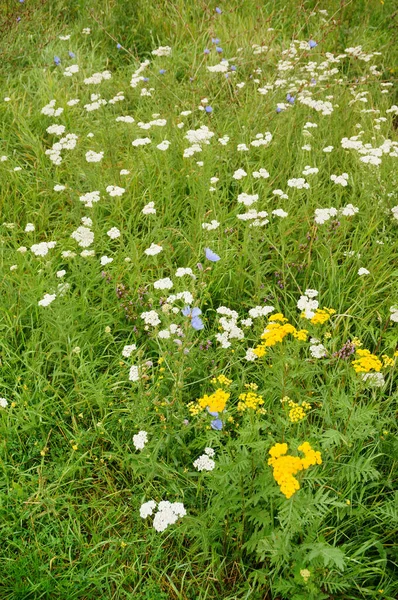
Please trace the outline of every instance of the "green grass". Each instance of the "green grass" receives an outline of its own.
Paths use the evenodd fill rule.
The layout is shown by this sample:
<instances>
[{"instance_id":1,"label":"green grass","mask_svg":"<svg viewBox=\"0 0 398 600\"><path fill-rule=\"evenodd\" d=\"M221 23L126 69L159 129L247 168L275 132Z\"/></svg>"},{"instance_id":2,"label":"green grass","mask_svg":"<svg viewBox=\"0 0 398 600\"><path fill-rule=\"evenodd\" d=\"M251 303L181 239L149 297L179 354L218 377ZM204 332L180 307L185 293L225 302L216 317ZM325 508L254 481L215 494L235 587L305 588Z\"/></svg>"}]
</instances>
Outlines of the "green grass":
<instances>
[{"instance_id":1,"label":"green grass","mask_svg":"<svg viewBox=\"0 0 398 600\"><path fill-rule=\"evenodd\" d=\"M398 305L397 224L391 209L398 205L396 157L383 153L380 166L365 165L356 151L343 149L341 139L359 134L363 142L378 147L387 139L397 143L397 116L387 110L397 103L395 5L393 1L262 2L246 0L215 3L177 0L12 2L0 0L0 157L0 236L0 394L9 404L0 410L0 598L6 600L60 599L302 600L378 598L392 600L398 597L397 375L397 324L390 319L390 307ZM309 330L306 342L287 337L254 362L246 361L246 350L257 346L268 321L261 317L226 349L215 339L220 330L220 305L236 311L243 320L252 307L271 304L297 328ZM299 474L300 488L289 500L281 493L268 460L272 445L285 442L294 457L304 440L322 454L322 463ZM358 355L345 360L334 356L353 337L379 358L386 354L394 364L382 367L384 386L372 388L350 364ZM232 380L222 431L211 430L207 411L192 416L187 405L215 389L209 380L223 374ZM161 533L139 515L141 505L150 499L184 503L187 515ZM191 291L205 328L196 332L181 312L185 302L176 302L177 314L160 309L169 293ZM296 303L308 287L318 290L319 307L332 307L336 313L322 326L302 317ZM78 135L76 149L62 151L62 164L54 165L45 153L59 138L45 131L53 122ZM380 52L367 62L349 56L329 65L339 71L323 79L303 68L360 45L365 53ZM191 158L183 158L186 132L204 125L215 133L209 144ZM92 218L95 256L84 258L72 235L84 217ZM238 398L254 382L267 413L238 412ZM276 70L293 39L319 43L313 50L301 49L291 70ZM291 423L283 397L310 402L312 409L301 422ZM333 104L333 113L325 116L297 99L304 89ZM315 209L357 206L355 216L335 216L322 225L314 222ZM236 72L210 73L205 67L220 62L211 39L216 38ZM255 228L236 217L250 208L268 212L269 224ZM215 470L199 473L192 465L208 446L215 450ZM109 100L122 91L125 99L88 113L84 108L93 93ZM306 176L310 189L289 188L286 181L300 177L307 164L320 172ZM157 334L173 323L181 327L180 345ZM99 85L84 85L84 78L108 69L113 76ZM65 111L58 117L45 116L40 110L54 98ZM132 73L147 59L146 81L130 88ZM145 330L142 312L158 311L162 324ZM30 246L45 241L58 242L44 257L35 256ZM312 358L310 338L318 338L326 348L326 358ZM79 196L99 189L101 201L86 209ZM248 208L236 202L239 193L259 194L259 202ZM267 147L250 146L256 134L270 132L273 138ZM149 440L142 452L134 448L133 435L147 430ZM164 127L138 128L155 114L168 121ZM170 276L174 285L170 292L154 289L153 282ZM85 152L105 152L101 163L87 163ZM329 176L349 173L348 186L335 185ZM126 188L122 197L112 197L105 190L110 184ZM170 58L151 55L159 45L173 48ZM174 276L178 267L190 267L197 278ZM288 92L297 97L293 105L277 113ZM154 242L164 248L156 257L143 254ZM140 366L140 381L129 381L130 365ZM204 257L208 246L222 258L213 264ZM46 293L58 295L48 307L37 305ZM219 229L205 232L201 223L219 220ZM80 72L65 78L64 68L78 63ZM130 142L149 136L152 144L136 148ZM155 202L156 215L141 214L147 203ZM262 167L271 174L267 180L251 176ZM213 110L210 114L197 108L206 97ZM122 355L124 345L138 346L128 359ZM133 115L135 123L115 122L119 115ZM252 44L269 46L264 54L254 54ZM106 231L118 227L121 236L112 241ZM231 176L241 167L248 175L239 181ZM278 207L289 213L285 219L270 214ZM367 102L352 102L359 92L367 92ZM277 188L289 194L284 200L271 193ZM155 146L166 139L172 143L167 151ZM142 87L153 88L152 96L140 96ZM273 86L265 96L256 91L265 85ZM109 256L114 261L101 267L100 257ZM302 134L308 120L319 125ZM217 141L226 134L231 139L225 147ZM61 281L69 285L64 294L57 289ZM24 232L27 222L36 225L33 232ZM219 178L210 192L210 177ZM250 151L236 151L243 142ZM79 97L76 107L65 103ZM299 572L308 569L308 582ZM361 266L370 274L358 276Z\"/></svg>"}]
</instances>

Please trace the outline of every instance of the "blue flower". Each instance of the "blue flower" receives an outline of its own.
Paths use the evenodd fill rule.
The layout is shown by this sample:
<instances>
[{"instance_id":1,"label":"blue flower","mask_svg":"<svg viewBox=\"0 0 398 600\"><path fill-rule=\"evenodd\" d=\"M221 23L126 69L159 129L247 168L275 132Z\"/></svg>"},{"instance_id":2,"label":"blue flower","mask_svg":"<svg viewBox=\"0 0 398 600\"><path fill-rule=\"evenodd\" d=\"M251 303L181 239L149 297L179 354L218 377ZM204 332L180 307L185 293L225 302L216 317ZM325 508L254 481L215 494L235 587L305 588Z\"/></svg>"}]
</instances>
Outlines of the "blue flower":
<instances>
[{"instance_id":1,"label":"blue flower","mask_svg":"<svg viewBox=\"0 0 398 600\"><path fill-rule=\"evenodd\" d=\"M223 49L221 47L217 46L216 45L216 49L217 53L222 53L223 51Z\"/></svg>"},{"instance_id":2,"label":"blue flower","mask_svg":"<svg viewBox=\"0 0 398 600\"><path fill-rule=\"evenodd\" d=\"M211 428L215 430L220 431L221 430L223 426L223 422L219 419L218 418L213 420L210 423Z\"/></svg>"},{"instance_id":3,"label":"blue flower","mask_svg":"<svg viewBox=\"0 0 398 600\"><path fill-rule=\"evenodd\" d=\"M210 113L213 111L212 107L208 105L208 106L205 107L205 112Z\"/></svg>"},{"instance_id":4,"label":"blue flower","mask_svg":"<svg viewBox=\"0 0 398 600\"><path fill-rule=\"evenodd\" d=\"M190 306L187 306L182 309L182 314L187 317L191 318L191 326L196 330L201 330L205 327L199 315L203 313L201 311L198 307L194 307L192 310Z\"/></svg>"},{"instance_id":5,"label":"blue flower","mask_svg":"<svg viewBox=\"0 0 398 600\"><path fill-rule=\"evenodd\" d=\"M308 44L309 44L310 49L311 49L317 46L318 45L316 41L312 40L309 40Z\"/></svg>"},{"instance_id":6,"label":"blue flower","mask_svg":"<svg viewBox=\"0 0 398 600\"><path fill-rule=\"evenodd\" d=\"M220 256L218 255L209 248L205 248L205 254L206 258L212 262L216 262L220 260Z\"/></svg>"},{"instance_id":7,"label":"blue flower","mask_svg":"<svg viewBox=\"0 0 398 600\"><path fill-rule=\"evenodd\" d=\"M210 54L210 50L207 48L204 49L204 54L206 55Z\"/></svg>"},{"instance_id":8,"label":"blue flower","mask_svg":"<svg viewBox=\"0 0 398 600\"><path fill-rule=\"evenodd\" d=\"M295 97L291 96L290 97L288 100L290 104L294 104L295 100Z\"/></svg>"},{"instance_id":9,"label":"blue flower","mask_svg":"<svg viewBox=\"0 0 398 600\"><path fill-rule=\"evenodd\" d=\"M238 68L234 65L231 65L231 71L236 71L237 69Z\"/></svg>"},{"instance_id":10,"label":"blue flower","mask_svg":"<svg viewBox=\"0 0 398 600\"><path fill-rule=\"evenodd\" d=\"M68 54L70 58L75 58L76 54L71 51L69 51Z\"/></svg>"},{"instance_id":11,"label":"blue flower","mask_svg":"<svg viewBox=\"0 0 398 600\"><path fill-rule=\"evenodd\" d=\"M120 43L117 43L117 47L116 45L117 49L121 49L122 47Z\"/></svg>"},{"instance_id":12,"label":"blue flower","mask_svg":"<svg viewBox=\"0 0 398 600\"><path fill-rule=\"evenodd\" d=\"M61 63L61 59L57 56L54 56L54 62L56 66L57 64L57 66Z\"/></svg>"},{"instance_id":13,"label":"blue flower","mask_svg":"<svg viewBox=\"0 0 398 600\"><path fill-rule=\"evenodd\" d=\"M279 113L283 110L282 109L281 107L277 107L276 110L277 113Z\"/></svg>"},{"instance_id":14,"label":"blue flower","mask_svg":"<svg viewBox=\"0 0 398 600\"><path fill-rule=\"evenodd\" d=\"M220 8L218 7L215 8L216 13L221 14L222 12Z\"/></svg>"},{"instance_id":15,"label":"blue flower","mask_svg":"<svg viewBox=\"0 0 398 600\"><path fill-rule=\"evenodd\" d=\"M159 71L159 75L160 73L161 75L167 72L166 71L165 69L160 69Z\"/></svg>"},{"instance_id":16,"label":"blue flower","mask_svg":"<svg viewBox=\"0 0 398 600\"><path fill-rule=\"evenodd\" d=\"M218 44L220 41L220 39L218 38L211 38L211 42L214 44Z\"/></svg>"}]
</instances>

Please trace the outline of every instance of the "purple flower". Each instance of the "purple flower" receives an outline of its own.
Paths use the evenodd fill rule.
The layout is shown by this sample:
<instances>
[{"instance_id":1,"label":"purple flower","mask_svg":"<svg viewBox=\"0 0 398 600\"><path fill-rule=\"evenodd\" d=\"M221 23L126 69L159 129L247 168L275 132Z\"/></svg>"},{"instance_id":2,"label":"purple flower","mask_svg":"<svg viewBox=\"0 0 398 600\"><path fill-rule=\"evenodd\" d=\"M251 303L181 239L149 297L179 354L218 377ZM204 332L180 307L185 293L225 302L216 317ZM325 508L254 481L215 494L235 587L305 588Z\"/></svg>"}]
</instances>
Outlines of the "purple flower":
<instances>
[{"instance_id":1,"label":"purple flower","mask_svg":"<svg viewBox=\"0 0 398 600\"><path fill-rule=\"evenodd\" d=\"M288 98L289 103L294 104L295 100L295 97L291 96L290 96L289 100Z\"/></svg>"},{"instance_id":2,"label":"purple flower","mask_svg":"<svg viewBox=\"0 0 398 600\"><path fill-rule=\"evenodd\" d=\"M76 54L71 51L69 51L68 54L70 58L75 58Z\"/></svg>"},{"instance_id":3,"label":"purple flower","mask_svg":"<svg viewBox=\"0 0 398 600\"><path fill-rule=\"evenodd\" d=\"M182 314L187 317L191 318L191 326L196 330L201 330L205 327L199 315L203 313L201 311L198 307L194 307L192 310L190 306L187 306L182 309Z\"/></svg>"},{"instance_id":4,"label":"purple flower","mask_svg":"<svg viewBox=\"0 0 398 600\"><path fill-rule=\"evenodd\" d=\"M220 8L218 7L215 8L216 13L221 14L222 12Z\"/></svg>"},{"instance_id":5,"label":"purple flower","mask_svg":"<svg viewBox=\"0 0 398 600\"><path fill-rule=\"evenodd\" d=\"M282 109L281 107L277 107L276 110L277 113L279 113L283 110Z\"/></svg>"},{"instance_id":6,"label":"purple flower","mask_svg":"<svg viewBox=\"0 0 398 600\"><path fill-rule=\"evenodd\" d=\"M207 113L211 113L213 111L212 107L208 105L208 106L205 107L205 112Z\"/></svg>"},{"instance_id":7,"label":"purple flower","mask_svg":"<svg viewBox=\"0 0 398 600\"><path fill-rule=\"evenodd\" d=\"M57 64L57 66L61 63L61 59L57 56L54 56L54 62L56 66Z\"/></svg>"},{"instance_id":8,"label":"purple flower","mask_svg":"<svg viewBox=\"0 0 398 600\"><path fill-rule=\"evenodd\" d=\"M204 54L206 55L210 54L210 50L207 48L204 49Z\"/></svg>"},{"instance_id":9,"label":"purple flower","mask_svg":"<svg viewBox=\"0 0 398 600\"><path fill-rule=\"evenodd\" d=\"M165 69L160 69L159 71L159 75L160 73L161 75L167 72L166 71Z\"/></svg>"},{"instance_id":10,"label":"purple flower","mask_svg":"<svg viewBox=\"0 0 398 600\"><path fill-rule=\"evenodd\" d=\"M214 44L218 44L220 42L219 38L211 38L211 42Z\"/></svg>"},{"instance_id":11,"label":"purple flower","mask_svg":"<svg viewBox=\"0 0 398 600\"><path fill-rule=\"evenodd\" d=\"M309 40L308 44L309 44L310 49L311 49L317 46L318 45L316 41L312 40Z\"/></svg>"},{"instance_id":12,"label":"purple flower","mask_svg":"<svg viewBox=\"0 0 398 600\"><path fill-rule=\"evenodd\" d=\"M117 49L121 49L122 47L120 43L117 43L117 47L116 45Z\"/></svg>"},{"instance_id":13,"label":"purple flower","mask_svg":"<svg viewBox=\"0 0 398 600\"><path fill-rule=\"evenodd\" d=\"M143 77L143 81L148 82L149 80L149 78L147 77Z\"/></svg>"},{"instance_id":14,"label":"purple flower","mask_svg":"<svg viewBox=\"0 0 398 600\"><path fill-rule=\"evenodd\" d=\"M212 262L216 262L220 260L220 256L218 255L209 248L205 248L205 254L206 258Z\"/></svg>"},{"instance_id":15,"label":"purple flower","mask_svg":"<svg viewBox=\"0 0 398 600\"><path fill-rule=\"evenodd\" d=\"M231 71L236 71L237 69L238 68L234 65L231 65Z\"/></svg>"},{"instance_id":16,"label":"purple flower","mask_svg":"<svg viewBox=\"0 0 398 600\"><path fill-rule=\"evenodd\" d=\"M223 426L223 422L219 419L215 419L211 421L210 425L212 429L219 431L221 430Z\"/></svg>"},{"instance_id":17,"label":"purple flower","mask_svg":"<svg viewBox=\"0 0 398 600\"><path fill-rule=\"evenodd\" d=\"M223 51L223 49L221 47L217 46L216 45L216 49L217 53L222 53Z\"/></svg>"}]
</instances>

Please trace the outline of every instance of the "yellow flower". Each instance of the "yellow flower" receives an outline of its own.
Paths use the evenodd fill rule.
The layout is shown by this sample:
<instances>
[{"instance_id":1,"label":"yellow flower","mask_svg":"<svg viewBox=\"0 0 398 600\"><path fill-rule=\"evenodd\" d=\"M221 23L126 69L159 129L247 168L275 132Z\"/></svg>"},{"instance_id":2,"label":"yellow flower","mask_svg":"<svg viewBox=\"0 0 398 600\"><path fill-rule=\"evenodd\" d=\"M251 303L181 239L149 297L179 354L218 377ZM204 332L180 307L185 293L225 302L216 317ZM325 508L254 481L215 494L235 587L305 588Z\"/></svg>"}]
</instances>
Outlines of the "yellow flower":
<instances>
[{"instance_id":1,"label":"yellow flower","mask_svg":"<svg viewBox=\"0 0 398 600\"><path fill-rule=\"evenodd\" d=\"M394 362L395 362L393 358L391 358L384 354L383 356L382 354L383 363L383 367L385 367L394 366Z\"/></svg>"},{"instance_id":2,"label":"yellow flower","mask_svg":"<svg viewBox=\"0 0 398 600\"><path fill-rule=\"evenodd\" d=\"M240 402L238 404L237 409L239 412L243 412L247 409L251 409L255 410L259 408L264 402L263 398L259 395L254 392L244 393L239 395Z\"/></svg>"},{"instance_id":3,"label":"yellow flower","mask_svg":"<svg viewBox=\"0 0 398 600\"><path fill-rule=\"evenodd\" d=\"M218 388L213 394L209 395L205 395L201 398L197 400L199 405L202 409L208 408L209 412L221 412L225 409L226 403L230 396L231 395L220 388Z\"/></svg>"},{"instance_id":4,"label":"yellow flower","mask_svg":"<svg viewBox=\"0 0 398 600\"><path fill-rule=\"evenodd\" d=\"M271 457L268 460L268 464L272 466L274 478L278 484L282 493L289 499L301 486L295 476L299 471L304 470L315 464L322 464L321 454L317 451L314 451L308 442L305 442L297 449L304 454L304 458L287 455L288 447L286 443L276 444L270 449L269 453Z\"/></svg>"},{"instance_id":5,"label":"yellow flower","mask_svg":"<svg viewBox=\"0 0 398 600\"><path fill-rule=\"evenodd\" d=\"M317 308L314 315L310 320L310 322L315 325L319 324L323 324L329 320L332 315L336 313L337 312L333 309L329 308L325 308L321 309Z\"/></svg>"},{"instance_id":6,"label":"yellow flower","mask_svg":"<svg viewBox=\"0 0 398 600\"><path fill-rule=\"evenodd\" d=\"M377 372L381 370L382 366L382 362L375 355L371 354L369 350L364 350L358 349L355 354L361 357L351 362L356 372L366 373L373 370Z\"/></svg>"}]
</instances>

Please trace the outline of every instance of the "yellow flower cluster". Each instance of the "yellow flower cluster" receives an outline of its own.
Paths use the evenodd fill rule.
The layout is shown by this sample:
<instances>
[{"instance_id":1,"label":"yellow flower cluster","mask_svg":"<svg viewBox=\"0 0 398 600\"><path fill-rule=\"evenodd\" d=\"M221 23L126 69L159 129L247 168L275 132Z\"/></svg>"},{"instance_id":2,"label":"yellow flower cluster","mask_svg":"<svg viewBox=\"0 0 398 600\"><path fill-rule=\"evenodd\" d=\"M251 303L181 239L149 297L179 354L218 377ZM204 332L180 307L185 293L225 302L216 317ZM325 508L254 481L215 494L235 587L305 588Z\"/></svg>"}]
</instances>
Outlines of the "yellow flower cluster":
<instances>
[{"instance_id":1,"label":"yellow flower cluster","mask_svg":"<svg viewBox=\"0 0 398 600\"><path fill-rule=\"evenodd\" d=\"M297 449L304 454L304 458L287 455L288 447L287 443L276 443L269 451L271 458L268 459L268 464L272 466L274 478L278 484L282 493L289 499L296 491L300 489L300 485L295 476L298 472L307 469L311 466L317 464L322 464L321 452L313 450L311 446L307 441L302 444Z\"/></svg>"},{"instance_id":2,"label":"yellow flower cluster","mask_svg":"<svg viewBox=\"0 0 398 600\"><path fill-rule=\"evenodd\" d=\"M360 357L352 362L354 369L357 373L367 373L373 370L377 372L381 370L382 366L382 362L378 359L376 355L371 354L369 350L365 350L357 349L355 354Z\"/></svg>"},{"instance_id":3,"label":"yellow flower cluster","mask_svg":"<svg viewBox=\"0 0 398 600\"><path fill-rule=\"evenodd\" d=\"M239 401L237 407L238 412L243 412L248 409L256 410L260 414L265 414L266 410L260 407L265 403L262 397L254 392L251 392L239 394Z\"/></svg>"},{"instance_id":4,"label":"yellow flower cluster","mask_svg":"<svg viewBox=\"0 0 398 600\"><path fill-rule=\"evenodd\" d=\"M211 379L211 383L214 384L218 384L227 386L227 387L231 385L232 381L222 374L218 376Z\"/></svg>"},{"instance_id":5,"label":"yellow flower cluster","mask_svg":"<svg viewBox=\"0 0 398 600\"><path fill-rule=\"evenodd\" d=\"M200 408L204 409L208 408L210 412L222 412L225 408L227 402L230 396L231 395L223 390L223 389L219 388L211 395L205 395L197 401L200 407Z\"/></svg>"},{"instance_id":6,"label":"yellow flower cluster","mask_svg":"<svg viewBox=\"0 0 398 600\"><path fill-rule=\"evenodd\" d=\"M387 355L382 355L383 363L383 367L387 367L394 366L395 363L394 358L391 358Z\"/></svg>"},{"instance_id":7,"label":"yellow flower cluster","mask_svg":"<svg viewBox=\"0 0 398 600\"><path fill-rule=\"evenodd\" d=\"M325 308L321 309L317 308L314 315L310 320L310 322L315 325L322 324L323 324L329 320L332 315L336 313L337 312L333 309L329 308Z\"/></svg>"},{"instance_id":8,"label":"yellow flower cluster","mask_svg":"<svg viewBox=\"0 0 398 600\"><path fill-rule=\"evenodd\" d=\"M252 350L259 357L266 355L266 348L276 345L278 343L282 342L285 337L290 334L296 339L302 341L307 341L307 330L298 330L292 325L288 321L281 313L278 313L269 317L269 322L261 337L262 343Z\"/></svg>"},{"instance_id":9,"label":"yellow flower cluster","mask_svg":"<svg viewBox=\"0 0 398 600\"><path fill-rule=\"evenodd\" d=\"M304 419L308 412L311 408L311 404L305 401L303 401L300 405L289 399L288 404L290 408L289 413L289 418L292 423L298 422Z\"/></svg>"}]
</instances>

